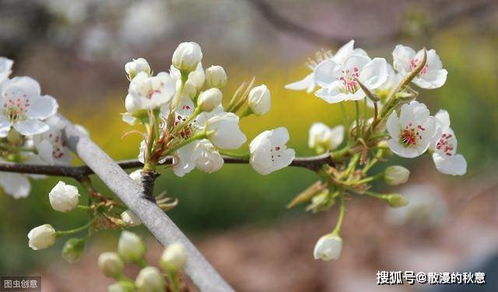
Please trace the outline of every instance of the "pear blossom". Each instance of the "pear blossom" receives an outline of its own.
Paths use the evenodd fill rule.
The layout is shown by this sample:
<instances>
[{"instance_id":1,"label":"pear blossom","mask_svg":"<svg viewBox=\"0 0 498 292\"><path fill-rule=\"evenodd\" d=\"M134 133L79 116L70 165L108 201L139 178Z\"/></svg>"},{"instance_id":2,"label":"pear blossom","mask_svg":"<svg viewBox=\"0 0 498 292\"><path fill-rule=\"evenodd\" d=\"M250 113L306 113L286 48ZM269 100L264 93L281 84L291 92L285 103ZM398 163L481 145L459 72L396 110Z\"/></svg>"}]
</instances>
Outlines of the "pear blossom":
<instances>
[{"instance_id":1,"label":"pear blossom","mask_svg":"<svg viewBox=\"0 0 498 292\"><path fill-rule=\"evenodd\" d=\"M339 258L341 253L343 244L342 239L340 236L330 233L332 234L327 234L321 237L317 242L314 249L313 253L315 260L322 259L320 260L326 261L335 260Z\"/></svg>"},{"instance_id":2,"label":"pear blossom","mask_svg":"<svg viewBox=\"0 0 498 292\"><path fill-rule=\"evenodd\" d=\"M427 59L426 64L417 76L413 79L413 83L422 88L427 89L432 89L442 87L446 81L448 71L444 69L441 61L434 49L427 50ZM423 59L424 50L420 50L416 53L412 48L398 44L393 51L393 63L394 67L401 75L405 76L415 69Z\"/></svg>"},{"instance_id":3,"label":"pear blossom","mask_svg":"<svg viewBox=\"0 0 498 292\"><path fill-rule=\"evenodd\" d=\"M227 81L227 75L223 67L216 65L206 68L205 75L207 86L211 87L222 88L226 85Z\"/></svg>"},{"instance_id":4,"label":"pear blossom","mask_svg":"<svg viewBox=\"0 0 498 292\"><path fill-rule=\"evenodd\" d=\"M105 252L101 254L100 253L98 260L98 266L103 273L108 277L116 278L123 274L124 267L124 263L123 261L117 253L113 252Z\"/></svg>"},{"instance_id":5,"label":"pear blossom","mask_svg":"<svg viewBox=\"0 0 498 292\"><path fill-rule=\"evenodd\" d=\"M201 48L198 43L192 42L184 42L179 44L179 45L174 52L172 58L172 63L177 69L186 71L190 71L194 70L201 61L203 56Z\"/></svg>"},{"instance_id":6,"label":"pear blossom","mask_svg":"<svg viewBox=\"0 0 498 292\"><path fill-rule=\"evenodd\" d=\"M175 94L175 85L173 80L169 74L165 72L161 72L156 76L150 76L144 72L140 72L131 80L127 97L126 95L125 104L126 108L129 113L133 114L141 110L146 110L158 108L162 105L169 103Z\"/></svg>"},{"instance_id":7,"label":"pear blossom","mask_svg":"<svg viewBox=\"0 0 498 292\"><path fill-rule=\"evenodd\" d=\"M189 72L186 80L182 80L182 72L178 69L172 65L169 72L175 83L177 91L182 91L183 96L187 96L191 98L194 98L202 88L206 80L205 72L203 68L202 63L199 63L195 69L195 70ZM183 83L183 88L181 87Z\"/></svg>"},{"instance_id":8,"label":"pear blossom","mask_svg":"<svg viewBox=\"0 0 498 292\"><path fill-rule=\"evenodd\" d=\"M167 271L179 271L183 269L187 260L186 255L185 249L183 245L179 243L173 243L165 248L164 252L161 256L159 263L160 267Z\"/></svg>"},{"instance_id":9,"label":"pear blossom","mask_svg":"<svg viewBox=\"0 0 498 292\"><path fill-rule=\"evenodd\" d=\"M62 133L62 129L56 126L51 126L48 131L33 137L33 142L35 147L38 152L39 157L46 163L50 165L69 165L72 159L71 152L67 146L66 142L63 138Z\"/></svg>"},{"instance_id":10,"label":"pear blossom","mask_svg":"<svg viewBox=\"0 0 498 292\"><path fill-rule=\"evenodd\" d=\"M248 105L252 112L258 115L263 115L267 113L270 109L271 105L271 93L265 84L258 86L251 89L248 96Z\"/></svg>"},{"instance_id":11,"label":"pear blossom","mask_svg":"<svg viewBox=\"0 0 498 292\"><path fill-rule=\"evenodd\" d=\"M37 81L29 77L14 77L3 82L0 86L0 100L2 107L0 111L0 137L6 137L9 131L12 127L23 135L31 135L40 134L49 130L49 127L43 120L55 114L58 107L56 100L52 97L47 95L40 95L40 86Z\"/></svg>"},{"instance_id":12,"label":"pear blossom","mask_svg":"<svg viewBox=\"0 0 498 292\"><path fill-rule=\"evenodd\" d=\"M397 165L393 166L390 166L386 168L384 175L384 180L385 180L387 184L395 186L395 185L399 185L407 182L410 174L410 171L404 167Z\"/></svg>"},{"instance_id":13,"label":"pear blossom","mask_svg":"<svg viewBox=\"0 0 498 292\"><path fill-rule=\"evenodd\" d=\"M193 170L195 168L208 173L212 173L220 170L224 163L223 159L219 152L215 148L213 144L206 139L201 139L203 140L193 142L181 148L177 151L178 161L173 167L173 171L177 176L181 177Z\"/></svg>"},{"instance_id":14,"label":"pear blossom","mask_svg":"<svg viewBox=\"0 0 498 292\"><path fill-rule=\"evenodd\" d=\"M125 64L125 71L128 75L130 79L133 79L137 74L141 72L145 72L146 74L151 75L152 72L149 64L146 59L142 58L137 58Z\"/></svg>"},{"instance_id":15,"label":"pear blossom","mask_svg":"<svg viewBox=\"0 0 498 292\"><path fill-rule=\"evenodd\" d=\"M467 163L463 155L457 153L457 140L453 131L450 127L450 120L448 112L444 110L440 110L435 116L436 120L436 128L437 126L436 134L431 145L432 155L433 160L438 171L445 174L454 175L464 175L467 170Z\"/></svg>"},{"instance_id":16,"label":"pear blossom","mask_svg":"<svg viewBox=\"0 0 498 292\"><path fill-rule=\"evenodd\" d=\"M31 185L29 181L28 176L24 174L5 172L0 172L0 185L4 192L9 195L15 198L15 199L24 198L28 196L31 190Z\"/></svg>"},{"instance_id":17,"label":"pear blossom","mask_svg":"<svg viewBox=\"0 0 498 292\"><path fill-rule=\"evenodd\" d=\"M222 101L222 92L217 88L211 88L207 90L202 92L199 96L197 101L198 105L202 111L210 112L211 111L220 105Z\"/></svg>"},{"instance_id":18,"label":"pear blossom","mask_svg":"<svg viewBox=\"0 0 498 292\"><path fill-rule=\"evenodd\" d=\"M294 149L287 148L286 144L289 139L289 134L287 128L282 127L271 130L264 131L253 139L250 144L250 164L257 172L263 175L266 175L277 170L287 167L292 162L295 157L295 153Z\"/></svg>"},{"instance_id":19,"label":"pear blossom","mask_svg":"<svg viewBox=\"0 0 498 292\"><path fill-rule=\"evenodd\" d=\"M220 106L209 113L204 112L197 117L196 122L198 127L204 129L208 134L208 138L217 148L224 149L237 149L243 145L247 140L246 136L244 135L239 126L239 118L236 114L229 112L225 112L221 106Z\"/></svg>"},{"instance_id":20,"label":"pear blossom","mask_svg":"<svg viewBox=\"0 0 498 292\"><path fill-rule=\"evenodd\" d=\"M136 261L141 260L145 253L145 246L142 240L139 236L134 233L127 231L123 231L120 236L118 243L118 252L121 258L127 261Z\"/></svg>"},{"instance_id":21,"label":"pear blossom","mask_svg":"<svg viewBox=\"0 0 498 292\"><path fill-rule=\"evenodd\" d=\"M12 71L13 61L9 59L4 57L0 57L0 83L1 83L8 78Z\"/></svg>"},{"instance_id":22,"label":"pear blossom","mask_svg":"<svg viewBox=\"0 0 498 292\"><path fill-rule=\"evenodd\" d=\"M340 48L334 56L330 51L321 51L317 52L315 60L311 59L308 63L308 67L313 71L303 79L287 85L285 87L286 89L295 90L305 90L309 93L313 92L317 85L315 81L314 75L316 67L322 63L331 60L337 64L342 65L346 59L350 56L354 54L361 55L367 55L363 49L358 48L354 48L354 40L351 40Z\"/></svg>"},{"instance_id":23,"label":"pear blossom","mask_svg":"<svg viewBox=\"0 0 498 292\"><path fill-rule=\"evenodd\" d=\"M139 272L135 281L135 285L138 292L160 292L164 291L165 281L159 270L155 267L147 266Z\"/></svg>"},{"instance_id":24,"label":"pear blossom","mask_svg":"<svg viewBox=\"0 0 498 292\"><path fill-rule=\"evenodd\" d=\"M314 80L321 88L315 92L316 96L323 99L329 103L334 103L351 100L360 100L366 96L359 84L358 80L368 88L374 90L378 88L384 84L388 77L388 65L386 60L382 58L377 58L371 59L367 56L362 54L353 54L346 59L342 65L330 60L323 62L316 67L314 75Z\"/></svg>"},{"instance_id":25,"label":"pear blossom","mask_svg":"<svg viewBox=\"0 0 498 292\"><path fill-rule=\"evenodd\" d=\"M79 197L80 195L78 190L75 186L67 184L60 180L52 189L49 194L49 200L51 205L54 210L62 212L67 212L73 209L78 205L79 201Z\"/></svg>"},{"instance_id":26,"label":"pear blossom","mask_svg":"<svg viewBox=\"0 0 498 292\"><path fill-rule=\"evenodd\" d=\"M38 250L47 248L51 246L55 243L56 239L56 232L54 228L49 224L45 224L34 228L28 233L29 247L34 250Z\"/></svg>"},{"instance_id":27,"label":"pear blossom","mask_svg":"<svg viewBox=\"0 0 498 292\"><path fill-rule=\"evenodd\" d=\"M387 121L386 127L391 138L387 142L390 150L401 157L412 158L419 156L425 152L429 147L435 134L436 127L434 117L430 116L429 111L425 105L416 101L413 101L408 104L403 104L401 108L399 118L395 110L392 112Z\"/></svg>"},{"instance_id":28,"label":"pear blossom","mask_svg":"<svg viewBox=\"0 0 498 292\"><path fill-rule=\"evenodd\" d=\"M308 144L310 148L315 149L320 153L337 148L342 142L344 138L345 128L344 126L340 125L333 128L329 128L328 126L322 123L317 122L312 125L309 131L309 135Z\"/></svg>"}]
</instances>

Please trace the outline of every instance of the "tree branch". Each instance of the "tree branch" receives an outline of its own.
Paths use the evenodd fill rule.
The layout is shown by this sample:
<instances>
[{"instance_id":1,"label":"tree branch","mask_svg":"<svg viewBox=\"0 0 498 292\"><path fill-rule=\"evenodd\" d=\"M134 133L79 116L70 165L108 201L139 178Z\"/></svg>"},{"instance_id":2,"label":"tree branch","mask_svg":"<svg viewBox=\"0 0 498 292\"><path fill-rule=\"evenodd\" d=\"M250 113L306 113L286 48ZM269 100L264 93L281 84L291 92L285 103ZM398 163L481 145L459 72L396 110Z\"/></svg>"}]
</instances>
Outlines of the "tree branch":
<instances>
[{"instance_id":1,"label":"tree branch","mask_svg":"<svg viewBox=\"0 0 498 292\"><path fill-rule=\"evenodd\" d=\"M88 166L72 166L50 165L29 164L2 162L0 165L0 171L9 172L31 174L39 174L51 176L56 176L71 177L77 179L96 173ZM321 155L308 157L298 157L293 160L290 165L291 166L306 168L314 171L326 164L331 165L335 165L329 153ZM141 168L143 165L139 160L123 160L115 162L123 169ZM224 160L226 164L247 164L250 162L246 159L242 159L228 156L223 156ZM173 162L173 157L169 156L161 165L171 165Z\"/></svg>"}]
</instances>

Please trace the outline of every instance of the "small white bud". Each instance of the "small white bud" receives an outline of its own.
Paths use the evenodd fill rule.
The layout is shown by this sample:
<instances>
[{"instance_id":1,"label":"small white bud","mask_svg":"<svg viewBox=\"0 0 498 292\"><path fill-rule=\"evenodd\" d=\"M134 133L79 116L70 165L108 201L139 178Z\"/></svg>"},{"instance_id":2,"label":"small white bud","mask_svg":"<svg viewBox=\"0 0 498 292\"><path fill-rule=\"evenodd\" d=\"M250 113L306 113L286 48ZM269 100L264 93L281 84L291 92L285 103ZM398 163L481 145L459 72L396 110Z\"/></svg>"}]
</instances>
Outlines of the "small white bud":
<instances>
[{"instance_id":1,"label":"small white bud","mask_svg":"<svg viewBox=\"0 0 498 292\"><path fill-rule=\"evenodd\" d=\"M187 71L192 71L196 69L197 65L201 62L203 55L200 47L197 43L193 42L184 42L179 44L179 45L174 52L172 58L172 62L175 67L180 70Z\"/></svg>"},{"instance_id":2,"label":"small white bud","mask_svg":"<svg viewBox=\"0 0 498 292\"><path fill-rule=\"evenodd\" d=\"M320 259L326 261L334 260L338 259L341 253L342 249L342 238L339 236L331 233L323 236L318 240L315 246L314 251L314 256L315 260Z\"/></svg>"},{"instance_id":3,"label":"small white bud","mask_svg":"<svg viewBox=\"0 0 498 292\"><path fill-rule=\"evenodd\" d=\"M135 213L130 210L125 210L127 211L122 212L120 216L124 223L125 223L129 226L138 226L142 224L142 223L140 219Z\"/></svg>"},{"instance_id":4,"label":"small white bud","mask_svg":"<svg viewBox=\"0 0 498 292\"><path fill-rule=\"evenodd\" d=\"M386 168L384 178L386 183L393 186L402 184L407 182L409 178L410 172L409 170L404 167L395 165L397 166L390 166Z\"/></svg>"},{"instance_id":5,"label":"small white bud","mask_svg":"<svg viewBox=\"0 0 498 292\"><path fill-rule=\"evenodd\" d=\"M394 208L397 208L405 206L409 204L409 201L405 199L402 195L396 194L388 194L390 195L385 195L385 199L390 206Z\"/></svg>"},{"instance_id":6,"label":"small white bud","mask_svg":"<svg viewBox=\"0 0 498 292\"><path fill-rule=\"evenodd\" d=\"M216 65L210 67L206 69L206 74L205 72L207 85L209 87L223 88L226 85L227 81L227 75L223 67Z\"/></svg>"},{"instance_id":7,"label":"small white bud","mask_svg":"<svg viewBox=\"0 0 498 292\"><path fill-rule=\"evenodd\" d=\"M74 263L77 262L84 251L85 245L85 240L80 238L70 238L65 244L62 251L62 255L65 260L70 263Z\"/></svg>"},{"instance_id":8,"label":"small white bud","mask_svg":"<svg viewBox=\"0 0 498 292\"><path fill-rule=\"evenodd\" d=\"M121 282L117 282L112 284L108 286L108 292L134 292L135 290L133 283L122 281Z\"/></svg>"},{"instance_id":9,"label":"small white bud","mask_svg":"<svg viewBox=\"0 0 498 292\"><path fill-rule=\"evenodd\" d=\"M196 70L189 73L186 86L187 85L189 84L192 86L197 90L201 90L204 85L205 81L205 74L203 68L202 70L202 66L199 66Z\"/></svg>"},{"instance_id":10,"label":"small white bud","mask_svg":"<svg viewBox=\"0 0 498 292\"><path fill-rule=\"evenodd\" d=\"M78 205L79 201L79 197L80 195L77 187L70 185L66 184L62 181L59 181L49 193L49 200L51 205L54 210L62 212L67 212L73 209Z\"/></svg>"},{"instance_id":11,"label":"small white bud","mask_svg":"<svg viewBox=\"0 0 498 292\"><path fill-rule=\"evenodd\" d=\"M118 252L121 257L126 261L130 261L135 262L141 260L145 253L145 246L141 238L137 235L131 232L127 231L122 231L118 244Z\"/></svg>"},{"instance_id":12,"label":"small white bud","mask_svg":"<svg viewBox=\"0 0 498 292\"><path fill-rule=\"evenodd\" d=\"M271 105L271 95L269 90L266 85L261 85L251 89L249 93L248 100L248 104L251 110L257 115L263 115L267 113L270 109Z\"/></svg>"},{"instance_id":13,"label":"small white bud","mask_svg":"<svg viewBox=\"0 0 498 292\"><path fill-rule=\"evenodd\" d=\"M166 271L179 271L183 269L185 265L186 261L186 254L183 245L178 243L174 243L166 247L160 259L159 266Z\"/></svg>"},{"instance_id":14,"label":"small white bud","mask_svg":"<svg viewBox=\"0 0 498 292\"><path fill-rule=\"evenodd\" d=\"M165 287L165 282L163 277L158 269L151 266L149 266L142 269L137 276L135 283L136 287L137 287L137 291L142 292L163 292Z\"/></svg>"},{"instance_id":15,"label":"small white bud","mask_svg":"<svg viewBox=\"0 0 498 292\"><path fill-rule=\"evenodd\" d=\"M138 184L141 185L142 185L142 171L141 169L137 169L129 174L129 177Z\"/></svg>"},{"instance_id":16,"label":"small white bud","mask_svg":"<svg viewBox=\"0 0 498 292\"><path fill-rule=\"evenodd\" d=\"M98 265L100 269L104 274L105 276L115 278L119 277L122 273L124 268L124 264L122 260L117 253L113 252L105 252L101 254L100 255L98 259Z\"/></svg>"},{"instance_id":17,"label":"small white bud","mask_svg":"<svg viewBox=\"0 0 498 292\"><path fill-rule=\"evenodd\" d=\"M146 74L151 75L151 69L148 62L143 58L138 58L126 63L125 66L125 70L128 75L130 80L134 78L138 73L143 72L148 73Z\"/></svg>"},{"instance_id":18,"label":"small white bud","mask_svg":"<svg viewBox=\"0 0 498 292\"><path fill-rule=\"evenodd\" d=\"M54 228L49 224L45 224L34 228L28 233L29 247L34 250L38 250L47 248L51 246L55 243L56 239L56 232Z\"/></svg>"},{"instance_id":19,"label":"small white bud","mask_svg":"<svg viewBox=\"0 0 498 292\"><path fill-rule=\"evenodd\" d=\"M197 100L198 105L202 111L209 112L211 111L221 104L222 98L222 92L217 88L211 88L207 90L202 92L199 96L198 101Z\"/></svg>"}]
</instances>

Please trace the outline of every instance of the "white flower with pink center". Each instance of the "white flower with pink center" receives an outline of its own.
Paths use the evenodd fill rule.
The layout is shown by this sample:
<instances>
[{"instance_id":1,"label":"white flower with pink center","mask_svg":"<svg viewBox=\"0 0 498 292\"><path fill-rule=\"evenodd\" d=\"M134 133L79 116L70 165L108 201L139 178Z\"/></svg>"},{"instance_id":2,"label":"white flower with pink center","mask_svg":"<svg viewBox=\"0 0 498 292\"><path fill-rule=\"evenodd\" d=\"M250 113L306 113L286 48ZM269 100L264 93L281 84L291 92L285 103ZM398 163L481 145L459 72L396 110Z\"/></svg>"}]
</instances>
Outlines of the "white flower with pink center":
<instances>
[{"instance_id":1,"label":"white flower with pink center","mask_svg":"<svg viewBox=\"0 0 498 292\"><path fill-rule=\"evenodd\" d=\"M435 118L430 116L430 112L425 105L416 101L413 101L408 104L402 105L399 118L395 110L392 112L387 121L387 129L391 139L387 141L388 145L392 152L402 157L411 158L419 156L425 152L431 143L434 136L436 128L435 123Z\"/></svg>"},{"instance_id":2,"label":"white flower with pink center","mask_svg":"<svg viewBox=\"0 0 498 292\"><path fill-rule=\"evenodd\" d=\"M434 49L427 50L427 60L425 65L417 76L413 79L413 83L422 88L427 89L432 89L442 87L446 81L448 72L444 69L441 61ZM394 67L401 75L406 76L417 67L423 59L423 50L415 52L412 48L398 44L393 51L393 63Z\"/></svg>"},{"instance_id":3,"label":"white flower with pink center","mask_svg":"<svg viewBox=\"0 0 498 292\"><path fill-rule=\"evenodd\" d=\"M139 72L130 83L128 94L126 97L125 104L127 111L132 115L144 110L156 109L170 102L175 94L175 83L168 73L164 72L159 73L157 76L150 76L144 72Z\"/></svg>"},{"instance_id":4,"label":"white flower with pink center","mask_svg":"<svg viewBox=\"0 0 498 292\"><path fill-rule=\"evenodd\" d=\"M215 172L221 169L224 163L223 158L210 141L206 139L202 139L191 143L183 147L177 151L176 155L178 159L173 167L173 171L177 176L181 177L190 172L195 168L196 168L204 172L211 173Z\"/></svg>"},{"instance_id":5,"label":"white flower with pink center","mask_svg":"<svg viewBox=\"0 0 498 292\"><path fill-rule=\"evenodd\" d=\"M464 175L467 170L467 163L463 155L457 153L457 140L453 131L450 127L450 120L448 112L444 110L440 110L435 116L436 120L436 134L430 148L433 152L432 157L438 171L445 174L454 175Z\"/></svg>"},{"instance_id":6,"label":"white flower with pink center","mask_svg":"<svg viewBox=\"0 0 498 292\"><path fill-rule=\"evenodd\" d=\"M354 48L354 40L351 40L340 48L334 56L330 51L324 50L317 52L315 58L310 58L307 65L312 72L303 79L286 85L285 88L292 90L305 90L309 93L313 92L317 85L315 82L314 76L315 70L318 65L329 60L333 61L337 64L342 65L346 59L350 56L354 54L359 55L363 55L367 56L367 53L362 49L358 48Z\"/></svg>"},{"instance_id":7,"label":"white flower with pink center","mask_svg":"<svg viewBox=\"0 0 498 292\"><path fill-rule=\"evenodd\" d=\"M332 60L329 60L318 65L315 71L314 80L321 88L315 92L316 96L330 103L334 103L351 100L360 100L366 96L359 84L360 82L370 89L375 90L384 84L388 77L388 65L386 60L382 58L377 58L371 59L367 56L362 54L354 54L347 58L343 65L339 64Z\"/></svg>"},{"instance_id":8,"label":"white flower with pink center","mask_svg":"<svg viewBox=\"0 0 498 292\"><path fill-rule=\"evenodd\" d=\"M72 159L69 148L67 148L66 142L63 138L61 129L56 127L52 126L49 131L33 137L34 145L38 152L39 157L45 162L51 165L69 165Z\"/></svg>"},{"instance_id":9,"label":"white flower with pink center","mask_svg":"<svg viewBox=\"0 0 498 292\"><path fill-rule=\"evenodd\" d=\"M4 57L0 57L0 83L1 83L8 78L12 71L13 61L9 59Z\"/></svg>"},{"instance_id":10,"label":"white flower with pink center","mask_svg":"<svg viewBox=\"0 0 498 292\"><path fill-rule=\"evenodd\" d=\"M263 132L254 138L250 144L250 164L257 172L263 175L266 175L277 170L287 167L292 162L295 157L295 153L294 149L287 148L286 144L289 139L289 134L287 128L282 127L272 130L268 130Z\"/></svg>"},{"instance_id":11,"label":"white flower with pink center","mask_svg":"<svg viewBox=\"0 0 498 292\"><path fill-rule=\"evenodd\" d=\"M46 119L56 113L58 105L54 98L46 95L40 96L40 87L37 81L29 77L15 77L2 83L0 87L0 100L1 104L0 115L0 137L5 137L12 127L23 135L33 135L40 134L49 130L49 126L42 120Z\"/></svg>"}]
</instances>

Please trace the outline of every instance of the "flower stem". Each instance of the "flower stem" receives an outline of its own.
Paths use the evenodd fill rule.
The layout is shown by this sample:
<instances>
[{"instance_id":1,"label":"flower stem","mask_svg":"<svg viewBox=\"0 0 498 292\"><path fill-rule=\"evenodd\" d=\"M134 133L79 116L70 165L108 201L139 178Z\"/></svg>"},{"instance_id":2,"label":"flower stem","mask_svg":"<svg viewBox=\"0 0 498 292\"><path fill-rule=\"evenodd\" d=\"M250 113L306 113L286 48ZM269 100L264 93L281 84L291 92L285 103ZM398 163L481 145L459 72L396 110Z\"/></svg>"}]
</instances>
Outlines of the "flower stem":
<instances>
[{"instance_id":1,"label":"flower stem","mask_svg":"<svg viewBox=\"0 0 498 292\"><path fill-rule=\"evenodd\" d=\"M170 271L169 270L168 275L171 281L171 287L172 292L180 292L180 288L178 276L176 272L177 271Z\"/></svg>"},{"instance_id":2,"label":"flower stem","mask_svg":"<svg viewBox=\"0 0 498 292\"><path fill-rule=\"evenodd\" d=\"M56 231L56 236L58 237L62 236L76 233L84 230L88 228L93 224L94 220L95 219L92 219L84 225L76 228L64 231Z\"/></svg>"},{"instance_id":3,"label":"flower stem","mask_svg":"<svg viewBox=\"0 0 498 292\"><path fill-rule=\"evenodd\" d=\"M339 197L340 204L339 209L339 215L337 223L333 231L332 230L332 234L339 235L342 225L344 216L345 214L345 210L344 193L341 193Z\"/></svg>"},{"instance_id":4,"label":"flower stem","mask_svg":"<svg viewBox=\"0 0 498 292\"><path fill-rule=\"evenodd\" d=\"M208 137L208 133L205 132L207 131L203 131L199 133L198 133L183 141L179 143L173 147L166 151L165 155L169 155L169 154L173 153L184 146L187 145L196 140L204 139Z\"/></svg>"}]
</instances>

